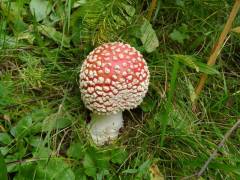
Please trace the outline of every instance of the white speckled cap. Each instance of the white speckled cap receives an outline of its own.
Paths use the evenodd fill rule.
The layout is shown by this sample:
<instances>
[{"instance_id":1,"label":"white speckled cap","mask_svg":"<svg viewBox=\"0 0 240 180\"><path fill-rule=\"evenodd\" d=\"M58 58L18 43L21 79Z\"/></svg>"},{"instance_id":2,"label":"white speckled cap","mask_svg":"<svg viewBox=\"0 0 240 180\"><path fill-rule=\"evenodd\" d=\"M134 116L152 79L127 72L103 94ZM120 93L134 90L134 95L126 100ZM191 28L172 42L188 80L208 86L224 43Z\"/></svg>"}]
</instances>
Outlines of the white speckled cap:
<instances>
[{"instance_id":1,"label":"white speckled cap","mask_svg":"<svg viewBox=\"0 0 240 180\"><path fill-rule=\"evenodd\" d=\"M80 74L80 88L82 100L83 100L86 107L95 113L100 114L111 114L130 109L137 107L141 103L144 96L145 96L148 89L149 81L149 73L148 68L146 62L141 54L134 48L129 45L118 42L112 43L107 43L100 46L93 50L87 57L83 63Z\"/></svg>"}]
</instances>

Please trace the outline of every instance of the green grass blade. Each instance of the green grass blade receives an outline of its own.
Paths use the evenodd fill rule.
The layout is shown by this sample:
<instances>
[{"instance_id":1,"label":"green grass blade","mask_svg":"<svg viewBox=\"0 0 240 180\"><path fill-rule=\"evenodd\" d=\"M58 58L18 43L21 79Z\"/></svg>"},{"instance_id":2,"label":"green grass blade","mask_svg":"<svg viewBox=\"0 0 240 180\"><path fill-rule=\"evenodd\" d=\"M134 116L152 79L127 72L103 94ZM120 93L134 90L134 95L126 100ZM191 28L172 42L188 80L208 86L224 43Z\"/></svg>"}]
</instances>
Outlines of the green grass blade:
<instances>
[{"instance_id":1,"label":"green grass blade","mask_svg":"<svg viewBox=\"0 0 240 180\"><path fill-rule=\"evenodd\" d=\"M163 114L162 119L162 131L160 141L160 145L162 148L164 141L164 139L166 131L166 127L168 123L169 119L169 112L172 111L172 101L176 86L176 81L179 68L179 63L177 60L175 62L174 60L174 64L173 69L171 75L170 89L168 95L167 99L166 108Z\"/></svg>"},{"instance_id":2,"label":"green grass blade","mask_svg":"<svg viewBox=\"0 0 240 180\"><path fill-rule=\"evenodd\" d=\"M2 180L7 180L8 179L7 174L7 170L5 162L2 154L1 153L0 151L0 176Z\"/></svg>"}]
</instances>

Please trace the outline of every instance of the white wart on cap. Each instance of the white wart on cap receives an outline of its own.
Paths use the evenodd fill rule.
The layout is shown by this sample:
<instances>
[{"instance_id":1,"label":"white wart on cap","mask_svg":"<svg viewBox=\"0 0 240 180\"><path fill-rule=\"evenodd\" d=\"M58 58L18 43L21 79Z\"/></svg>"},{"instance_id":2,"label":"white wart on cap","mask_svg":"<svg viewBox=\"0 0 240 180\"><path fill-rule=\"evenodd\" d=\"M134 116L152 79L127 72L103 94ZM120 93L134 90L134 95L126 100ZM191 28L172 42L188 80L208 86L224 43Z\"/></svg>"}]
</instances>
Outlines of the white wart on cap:
<instances>
[{"instance_id":1,"label":"white wart on cap","mask_svg":"<svg viewBox=\"0 0 240 180\"><path fill-rule=\"evenodd\" d=\"M95 113L101 115L117 113L117 112L131 109L136 107L140 104L148 89L149 81L149 73L148 68L146 62L143 57L135 48L130 46L130 45L119 42L115 42L113 43L107 43L100 46L95 49L88 55L83 64L81 69L80 76L80 87L82 99L88 109L89 109Z\"/></svg>"}]
</instances>

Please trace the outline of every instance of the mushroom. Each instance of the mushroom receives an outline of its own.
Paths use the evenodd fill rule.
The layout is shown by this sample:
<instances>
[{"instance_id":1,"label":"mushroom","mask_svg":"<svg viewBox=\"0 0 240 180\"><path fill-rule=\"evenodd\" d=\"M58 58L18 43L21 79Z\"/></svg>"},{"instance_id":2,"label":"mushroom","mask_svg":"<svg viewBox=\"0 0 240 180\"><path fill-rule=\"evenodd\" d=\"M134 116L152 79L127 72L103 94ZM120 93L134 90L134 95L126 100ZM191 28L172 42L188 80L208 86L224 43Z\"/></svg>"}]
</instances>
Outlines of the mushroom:
<instances>
[{"instance_id":1,"label":"mushroom","mask_svg":"<svg viewBox=\"0 0 240 180\"><path fill-rule=\"evenodd\" d=\"M111 43L106 43L93 50L86 58L82 65L80 75L80 85L81 97L86 107L92 111L91 120L89 127L90 134L94 142L98 145L103 145L108 142L115 140L118 136L119 130L123 125L123 119L122 112L125 110L129 110L138 106L142 101L148 89L149 81L149 71L146 62L141 54L133 47L128 44L126 44L119 42L115 42Z\"/></svg>"}]
</instances>

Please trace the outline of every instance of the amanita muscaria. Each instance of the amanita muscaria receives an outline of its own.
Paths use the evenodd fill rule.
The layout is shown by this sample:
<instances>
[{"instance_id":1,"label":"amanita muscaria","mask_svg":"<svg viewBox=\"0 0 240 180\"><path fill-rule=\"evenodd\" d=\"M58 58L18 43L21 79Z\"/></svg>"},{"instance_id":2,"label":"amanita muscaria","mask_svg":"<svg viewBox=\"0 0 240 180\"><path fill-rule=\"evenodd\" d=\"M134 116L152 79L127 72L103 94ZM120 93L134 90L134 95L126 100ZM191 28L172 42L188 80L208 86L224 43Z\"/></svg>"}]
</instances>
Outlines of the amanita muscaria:
<instances>
[{"instance_id":1,"label":"amanita muscaria","mask_svg":"<svg viewBox=\"0 0 240 180\"><path fill-rule=\"evenodd\" d=\"M120 129L123 125L123 121L122 112L136 107L141 103L148 89L149 81L149 71L146 62L141 54L133 47L128 44L124 44L120 42L115 42L113 43L107 43L100 46L93 50L87 57L83 63L80 74L80 88L82 100L87 108L92 111L91 120L89 127L90 133L94 142L98 145L102 145L117 138Z\"/></svg>"}]
</instances>

